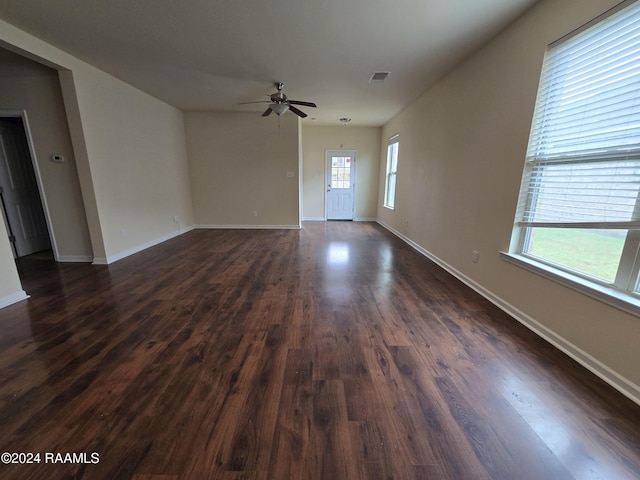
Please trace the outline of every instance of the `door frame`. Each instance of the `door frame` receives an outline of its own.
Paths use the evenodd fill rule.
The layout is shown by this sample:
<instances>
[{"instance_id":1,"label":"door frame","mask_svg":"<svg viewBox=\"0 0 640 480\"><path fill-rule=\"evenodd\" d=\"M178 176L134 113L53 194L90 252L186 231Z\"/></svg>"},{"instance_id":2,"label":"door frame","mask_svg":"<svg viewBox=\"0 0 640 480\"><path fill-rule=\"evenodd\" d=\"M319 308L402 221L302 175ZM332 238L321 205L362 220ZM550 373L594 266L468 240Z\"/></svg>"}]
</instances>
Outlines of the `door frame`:
<instances>
[{"instance_id":1,"label":"door frame","mask_svg":"<svg viewBox=\"0 0 640 480\"><path fill-rule=\"evenodd\" d=\"M352 157L351 178L353 189L353 210L352 221L355 221L356 201L356 170L357 150L347 149L325 149L324 168L323 188L324 196L324 221L328 221L327 180L329 176L329 161L332 156L348 156Z\"/></svg>"},{"instance_id":2,"label":"door frame","mask_svg":"<svg viewBox=\"0 0 640 480\"><path fill-rule=\"evenodd\" d=\"M45 217L46 224L51 245L55 261L59 262L59 253L53 232L51 216L43 187L43 183L41 173L38 164L33 140L26 110L18 110L0 109L0 118L21 118L23 126L24 133L28 147L37 186ZM6 230L7 225L4 226Z\"/></svg>"}]
</instances>

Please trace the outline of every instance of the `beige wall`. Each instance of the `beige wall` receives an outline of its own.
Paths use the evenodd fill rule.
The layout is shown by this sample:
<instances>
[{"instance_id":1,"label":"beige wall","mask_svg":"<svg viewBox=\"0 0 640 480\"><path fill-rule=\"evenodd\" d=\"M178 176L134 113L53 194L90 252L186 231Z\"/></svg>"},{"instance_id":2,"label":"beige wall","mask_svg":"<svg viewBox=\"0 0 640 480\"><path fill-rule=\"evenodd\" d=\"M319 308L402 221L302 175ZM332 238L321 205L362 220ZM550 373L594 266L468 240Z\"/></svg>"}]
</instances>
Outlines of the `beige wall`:
<instances>
[{"instance_id":1,"label":"beige wall","mask_svg":"<svg viewBox=\"0 0 640 480\"><path fill-rule=\"evenodd\" d=\"M51 221L51 231L59 261L92 261L93 255L71 141L57 72L49 68L20 56L6 52L0 52L0 110L9 110L26 111L27 117L46 204ZM65 163L53 163L50 158L52 154L62 154L65 158Z\"/></svg>"},{"instance_id":2,"label":"beige wall","mask_svg":"<svg viewBox=\"0 0 640 480\"><path fill-rule=\"evenodd\" d=\"M640 350L637 346L640 330L639 319L506 262L498 254L508 249L542 60L547 45L615 5L618 0L543 0L518 21L425 93L384 127L381 145L381 160L385 157L386 138L398 132L400 137L396 209L391 211L378 205L379 220L419 246L463 279L610 381L640 400ZM383 198L385 164L380 163L379 200ZM481 253L478 264L470 262L474 249Z\"/></svg>"},{"instance_id":3,"label":"beige wall","mask_svg":"<svg viewBox=\"0 0 640 480\"><path fill-rule=\"evenodd\" d=\"M8 236L4 234L0 236L0 308L25 298L25 293L22 288L10 244L8 240Z\"/></svg>"},{"instance_id":4,"label":"beige wall","mask_svg":"<svg viewBox=\"0 0 640 480\"><path fill-rule=\"evenodd\" d=\"M287 113L280 118L280 127L275 116L264 118L254 113L186 112L185 117L186 132L194 210L196 224L208 227L234 226L239 227L299 227L299 123L296 116Z\"/></svg>"},{"instance_id":5,"label":"beige wall","mask_svg":"<svg viewBox=\"0 0 640 480\"><path fill-rule=\"evenodd\" d=\"M358 220L371 220L377 217L376 209L378 194L378 185L379 155L381 132L381 128L376 127L328 126L304 126L303 131L303 178L302 186L303 200L303 211L302 218L316 220L325 218L325 150L356 150L356 192L354 218Z\"/></svg>"},{"instance_id":6,"label":"beige wall","mask_svg":"<svg viewBox=\"0 0 640 480\"><path fill-rule=\"evenodd\" d=\"M193 217L182 112L0 20L0 44L10 49L60 70L61 85L85 208L95 261L99 263L111 262L175 235L193 226Z\"/></svg>"},{"instance_id":7,"label":"beige wall","mask_svg":"<svg viewBox=\"0 0 640 480\"><path fill-rule=\"evenodd\" d=\"M178 234L185 229L193 226L193 218L183 118L183 113L97 70L89 70L78 76L74 71L75 86L87 149L94 192L97 205L107 261L112 261L157 242Z\"/></svg>"}]
</instances>

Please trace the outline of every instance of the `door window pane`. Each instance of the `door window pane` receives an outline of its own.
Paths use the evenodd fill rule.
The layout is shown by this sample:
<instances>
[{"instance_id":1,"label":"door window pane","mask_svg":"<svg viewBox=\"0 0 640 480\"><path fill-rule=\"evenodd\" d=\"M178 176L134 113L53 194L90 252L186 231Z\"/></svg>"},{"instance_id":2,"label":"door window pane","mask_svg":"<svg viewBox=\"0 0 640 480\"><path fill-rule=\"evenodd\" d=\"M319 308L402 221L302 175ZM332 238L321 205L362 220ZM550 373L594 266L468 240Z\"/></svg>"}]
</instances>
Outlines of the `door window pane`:
<instances>
[{"instance_id":1,"label":"door window pane","mask_svg":"<svg viewBox=\"0 0 640 480\"><path fill-rule=\"evenodd\" d=\"M351 157L332 157L331 186L332 189L349 189L351 184Z\"/></svg>"}]
</instances>

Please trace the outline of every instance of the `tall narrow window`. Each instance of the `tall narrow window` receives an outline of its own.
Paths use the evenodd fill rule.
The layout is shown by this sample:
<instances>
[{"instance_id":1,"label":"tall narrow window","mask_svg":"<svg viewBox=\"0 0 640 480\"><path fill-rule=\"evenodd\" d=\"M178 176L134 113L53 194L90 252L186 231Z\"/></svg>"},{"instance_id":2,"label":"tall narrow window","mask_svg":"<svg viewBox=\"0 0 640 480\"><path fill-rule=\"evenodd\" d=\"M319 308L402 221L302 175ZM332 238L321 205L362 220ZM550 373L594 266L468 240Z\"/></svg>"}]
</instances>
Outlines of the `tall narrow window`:
<instances>
[{"instance_id":1,"label":"tall narrow window","mask_svg":"<svg viewBox=\"0 0 640 480\"><path fill-rule=\"evenodd\" d=\"M633 294L639 291L638 282L640 234L640 139L640 1L615 11L605 18L550 46L545 57L528 147L514 231L513 252L545 268L555 269L589 282Z\"/></svg>"},{"instance_id":2,"label":"tall narrow window","mask_svg":"<svg viewBox=\"0 0 640 480\"><path fill-rule=\"evenodd\" d=\"M396 181L398 157L399 135L394 135L389 140L387 155L386 177L384 201L384 206L391 209L394 209L395 203Z\"/></svg>"}]
</instances>

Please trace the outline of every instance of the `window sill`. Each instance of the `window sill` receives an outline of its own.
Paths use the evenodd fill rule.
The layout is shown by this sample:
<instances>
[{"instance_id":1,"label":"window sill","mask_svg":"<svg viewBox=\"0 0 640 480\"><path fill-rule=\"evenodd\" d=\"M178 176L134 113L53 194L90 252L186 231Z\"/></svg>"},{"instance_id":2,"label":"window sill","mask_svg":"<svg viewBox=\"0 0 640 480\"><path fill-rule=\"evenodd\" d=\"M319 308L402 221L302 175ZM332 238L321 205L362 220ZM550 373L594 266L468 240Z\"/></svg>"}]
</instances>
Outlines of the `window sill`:
<instances>
[{"instance_id":1,"label":"window sill","mask_svg":"<svg viewBox=\"0 0 640 480\"><path fill-rule=\"evenodd\" d=\"M628 293L603 285L585 279L536 261L525 256L521 255L504 252L500 252L501 257L505 260L515 265L542 276L557 283L567 287L633 315L640 316L640 298Z\"/></svg>"},{"instance_id":2,"label":"window sill","mask_svg":"<svg viewBox=\"0 0 640 480\"><path fill-rule=\"evenodd\" d=\"M386 205L383 205L383 207L389 210L394 211L396 210L394 209L396 208L392 207Z\"/></svg>"}]
</instances>

